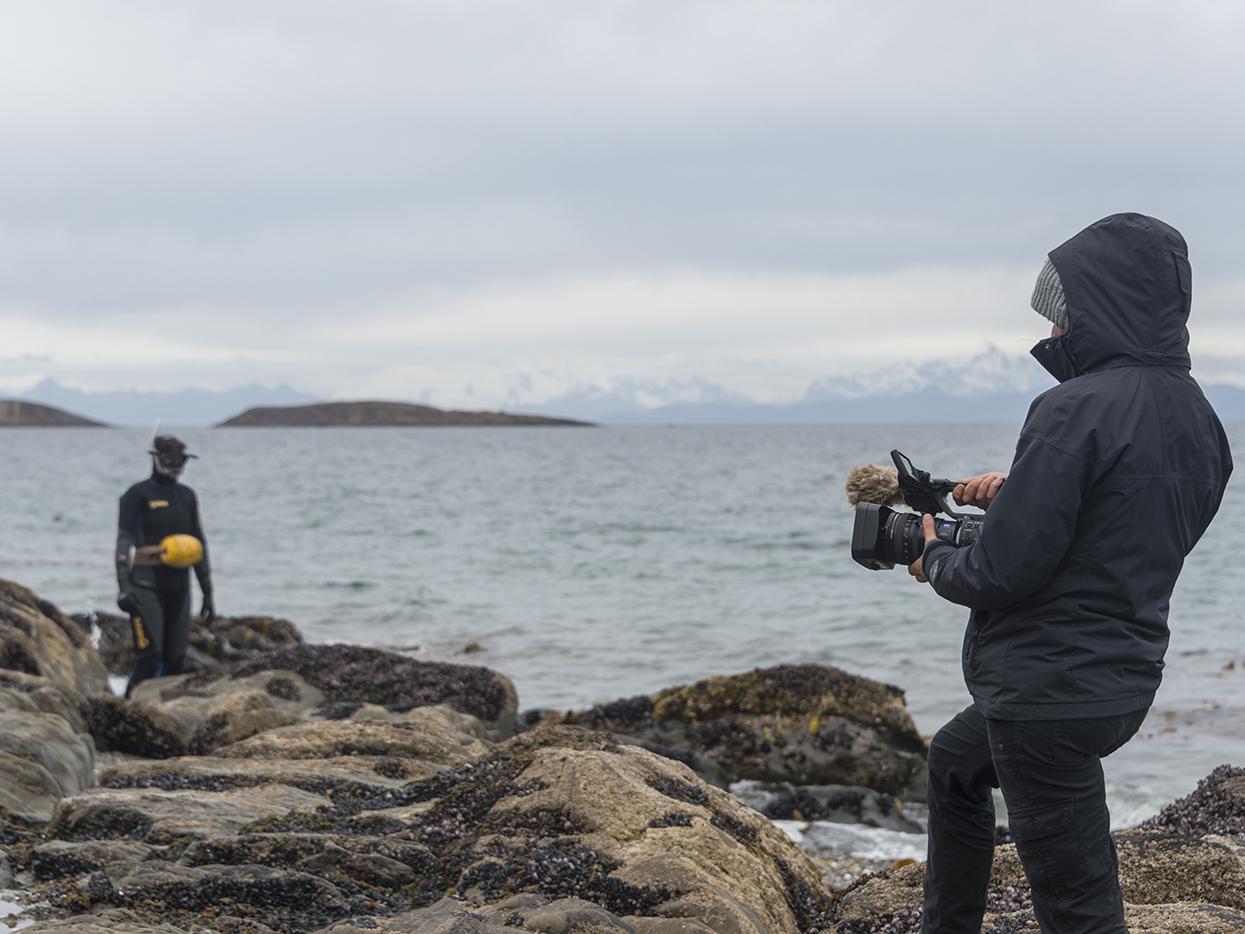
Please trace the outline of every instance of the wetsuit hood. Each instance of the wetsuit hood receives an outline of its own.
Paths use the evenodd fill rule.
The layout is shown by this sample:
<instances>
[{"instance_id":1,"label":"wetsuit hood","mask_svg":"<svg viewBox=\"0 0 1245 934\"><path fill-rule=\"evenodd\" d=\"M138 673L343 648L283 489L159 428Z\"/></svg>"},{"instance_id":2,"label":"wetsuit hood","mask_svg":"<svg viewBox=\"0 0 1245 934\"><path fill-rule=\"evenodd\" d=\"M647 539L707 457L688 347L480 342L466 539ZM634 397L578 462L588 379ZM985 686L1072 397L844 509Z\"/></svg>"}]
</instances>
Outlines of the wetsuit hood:
<instances>
[{"instance_id":1,"label":"wetsuit hood","mask_svg":"<svg viewBox=\"0 0 1245 934\"><path fill-rule=\"evenodd\" d=\"M1152 217L1135 213L1115 214L1097 221L1048 254L1062 282L1068 313L1068 333L1041 341L1031 350L1034 357L1060 382L1092 372L1126 366L1191 367L1186 326L1191 304L1191 271L1185 241L1177 229Z\"/></svg>"}]
</instances>

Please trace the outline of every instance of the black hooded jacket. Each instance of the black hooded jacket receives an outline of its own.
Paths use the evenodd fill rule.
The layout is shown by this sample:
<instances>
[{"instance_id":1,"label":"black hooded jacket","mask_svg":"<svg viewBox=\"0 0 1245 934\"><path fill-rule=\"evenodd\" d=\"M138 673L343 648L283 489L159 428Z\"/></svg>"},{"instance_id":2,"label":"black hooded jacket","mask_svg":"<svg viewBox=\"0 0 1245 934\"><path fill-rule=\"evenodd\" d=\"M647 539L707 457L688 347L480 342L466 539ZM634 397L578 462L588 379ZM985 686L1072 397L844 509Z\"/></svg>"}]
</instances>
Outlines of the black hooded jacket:
<instances>
[{"instance_id":1,"label":"black hooded jacket","mask_svg":"<svg viewBox=\"0 0 1245 934\"><path fill-rule=\"evenodd\" d=\"M1032 353L1061 383L1034 400L1021 432L1010 474L988 511L979 540L962 550L938 540L924 550L924 569L937 594L972 609L963 650L963 672L976 705L987 717L1016 720L1073 719L1111 716L1149 707L1160 681L1168 638L1169 600L1184 560L1215 515L1233 464L1221 424L1190 373L1187 322L1191 298L1191 274L1184 239L1173 227L1141 214L1118 214L1091 225L1049 254L1064 287L1068 316L1067 334L1039 342Z\"/></svg>"}]
</instances>

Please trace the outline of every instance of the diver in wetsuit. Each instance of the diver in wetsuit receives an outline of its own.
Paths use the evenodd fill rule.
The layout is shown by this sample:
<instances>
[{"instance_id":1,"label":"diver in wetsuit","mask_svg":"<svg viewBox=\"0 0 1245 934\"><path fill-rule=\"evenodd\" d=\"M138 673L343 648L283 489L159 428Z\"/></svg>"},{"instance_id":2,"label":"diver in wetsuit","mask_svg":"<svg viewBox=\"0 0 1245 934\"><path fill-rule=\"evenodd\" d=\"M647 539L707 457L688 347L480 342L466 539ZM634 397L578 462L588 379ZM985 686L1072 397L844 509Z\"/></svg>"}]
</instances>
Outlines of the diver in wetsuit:
<instances>
[{"instance_id":1,"label":"diver in wetsuit","mask_svg":"<svg viewBox=\"0 0 1245 934\"><path fill-rule=\"evenodd\" d=\"M189 639L191 616L191 592L188 568L168 566L155 562L147 564L134 558L138 550L161 545L168 535L192 535L202 546L202 556L194 566L203 598L201 617L206 624L215 617L210 566L197 498L193 490L178 481L188 459L196 456L187 453L185 443L170 435L157 435L152 445L153 471L151 477L134 485L121 497L116 556L120 608L130 616L136 654L126 691L127 698L138 683L150 678L181 673Z\"/></svg>"}]
</instances>

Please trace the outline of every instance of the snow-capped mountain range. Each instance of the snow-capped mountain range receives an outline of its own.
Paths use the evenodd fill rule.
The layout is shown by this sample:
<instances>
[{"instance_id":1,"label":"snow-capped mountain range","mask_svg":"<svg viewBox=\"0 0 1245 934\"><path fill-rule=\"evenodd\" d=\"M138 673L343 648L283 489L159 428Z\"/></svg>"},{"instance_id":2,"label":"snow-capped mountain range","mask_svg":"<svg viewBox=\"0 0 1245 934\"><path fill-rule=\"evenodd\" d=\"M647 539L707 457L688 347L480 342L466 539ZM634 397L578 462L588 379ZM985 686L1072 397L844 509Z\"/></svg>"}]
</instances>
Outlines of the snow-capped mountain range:
<instances>
[{"instance_id":1,"label":"snow-capped mountain range","mask_svg":"<svg viewBox=\"0 0 1245 934\"><path fill-rule=\"evenodd\" d=\"M1053 385L1055 381L1028 355L1011 355L992 345L985 350L962 361L941 361L935 362L895 361L857 373L828 376L811 384L803 398L805 402L902 396L936 387L949 395L965 398L974 396L1013 393L1035 394Z\"/></svg>"},{"instance_id":2,"label":"snow-capped mountain range","mask_svg":"<svg viewBox=\"0 0 1245 934\"><path fill-rule=\"evenodd\" d=\"M816 379L799 398L785 403L762 403L696 376L668 380L618 379L604 383L578 384L559 396L534 402L507 404L506 412L549 415L613 424L1017 423L1023 419L1034 396L1055 383L1027 354L1009 354L994 346L967 358L927 362L897 361ZM114 424L145 425L162 416L169 425L212 425L255 405L288 405L319 401L316 396L286 387L245 386L223 391L185 390L170 392L86 392L45 380L23 398L61 407L85 417ZM1226 384L1203 384L1207 394L1224 421L1245 420L1245 390Z\"/></svg>"},{"instance_id":3,"label":"snow-capped mountain range","mask_svg":"<svg viewBox=\"0 0 1245 934\"><path fill-rule=\"evenodd\" d=\"M609 385L582 387L534 407L523 405L523 411L543 411L607 423L760 423L932 421L1010 421L1022 418L1032 397L1055 383L1029 356L1011 355L994 346L962 360L923 362L898 360L881 365L825 377L812 382L800 398L782 404L760 403L698 378L662 382L620 380ZM956 400L955 409L938 418L929 409L944 400Z\"/></svg>"}]
</instances>

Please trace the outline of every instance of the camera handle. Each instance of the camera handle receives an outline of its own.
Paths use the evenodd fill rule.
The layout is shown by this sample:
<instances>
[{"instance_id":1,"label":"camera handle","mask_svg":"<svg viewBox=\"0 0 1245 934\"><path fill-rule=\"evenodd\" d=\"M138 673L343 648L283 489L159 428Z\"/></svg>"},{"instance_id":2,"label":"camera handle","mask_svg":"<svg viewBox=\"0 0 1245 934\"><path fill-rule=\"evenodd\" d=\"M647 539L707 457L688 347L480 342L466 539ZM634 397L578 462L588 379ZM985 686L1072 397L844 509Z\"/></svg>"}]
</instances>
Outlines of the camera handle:
<instances>
[{"instance_id":1,"label":"camera handle","mask_svg":"<svg viewBox=\"0 0 1245 934\"><path fill-rule=\"evenodd\" d=\"M947 504L946 497L952 493L958 484L953 480L932 478L928 472L915 467L909 459L896 449L890 453L897 470L899 487L905 501L909 507L916 511L933 515L943 513L954 519L962 518L964 514L955 511Z\"/></svg>"}]
</instances>

